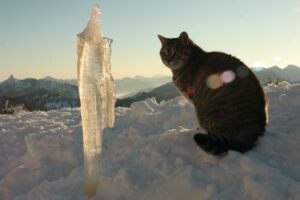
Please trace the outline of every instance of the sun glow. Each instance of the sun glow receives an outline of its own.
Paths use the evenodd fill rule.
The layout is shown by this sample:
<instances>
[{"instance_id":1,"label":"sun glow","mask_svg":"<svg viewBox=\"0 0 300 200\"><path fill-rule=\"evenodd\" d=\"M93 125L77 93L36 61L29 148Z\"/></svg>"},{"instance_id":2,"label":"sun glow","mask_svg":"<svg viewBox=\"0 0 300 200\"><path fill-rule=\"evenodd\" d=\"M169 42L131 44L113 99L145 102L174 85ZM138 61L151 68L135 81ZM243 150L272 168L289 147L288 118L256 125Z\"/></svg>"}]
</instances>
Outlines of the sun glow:
<instances>
[{"instance_id":1,"label":"sun glow","mask_svg":"<svg viewBox=\"0 0 300 200\"><path fill-rule=\"evenodd\" d=\"M282 61L282 57L280 56L276 56L272 59L276 62L278 62Z\"/></svg>"}]
</instances>

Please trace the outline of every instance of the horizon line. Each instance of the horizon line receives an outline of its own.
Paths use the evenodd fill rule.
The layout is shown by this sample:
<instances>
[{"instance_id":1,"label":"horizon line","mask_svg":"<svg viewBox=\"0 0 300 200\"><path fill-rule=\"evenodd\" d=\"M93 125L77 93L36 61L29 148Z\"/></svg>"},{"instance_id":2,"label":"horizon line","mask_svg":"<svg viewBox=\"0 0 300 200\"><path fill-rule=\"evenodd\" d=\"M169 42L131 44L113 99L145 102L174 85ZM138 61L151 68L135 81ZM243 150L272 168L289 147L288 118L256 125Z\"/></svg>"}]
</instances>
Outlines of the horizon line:
<instances>
[{"instance_id":1,"label":"horizon line","mask_svg":"<svg viewBox=\"0 0 300 200\"><path fill-rule=\"evenodd\" d=\"M70 78L55 78L55 77L51 75L47 75L39 78L38 77L34 77L16 78L17 77L13 74L11 74L7 77L9 78L5 78L2 80L0 80L0 84L1 83L6 80L7 80L12 77L17 80L21 80L30 79L30 78L40 80L40 79L44 79L48 78L51 79L51 78L57 80L77 80L77 78L76 77ZM152 75L148 76L139 74L137 74L130 76L126 76L116 77L115 80L118 79L129 78L142 77L146 78L161 77L159 76L163 77L172 76L170 75L164 74L160 74ZM281 69L284 69L290 66L295 66L299 68L300 68L300 66L293 64L288 64L287 66L283 67L277 66L279 65L274 65L269 67L263 66L252 66L248 68L253 69L267 69L275 67L277 67Z\"/></svg>"}]
</instances>

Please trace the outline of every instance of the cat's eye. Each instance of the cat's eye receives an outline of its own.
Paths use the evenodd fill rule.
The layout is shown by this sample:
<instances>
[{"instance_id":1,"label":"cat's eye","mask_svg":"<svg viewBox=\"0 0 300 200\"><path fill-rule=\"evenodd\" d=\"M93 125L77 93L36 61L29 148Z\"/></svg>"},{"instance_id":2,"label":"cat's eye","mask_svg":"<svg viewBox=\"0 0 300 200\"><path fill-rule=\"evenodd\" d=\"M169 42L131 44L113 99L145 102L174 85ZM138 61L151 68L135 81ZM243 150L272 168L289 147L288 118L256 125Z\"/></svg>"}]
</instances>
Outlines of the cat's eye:
<instances>
[{"instance_id":1,"label":"cat's eye","mask_svg":"<svg viewBox=\"0 0 300 200\"><path fill-rule=\"evenodd\" d=\"M172 56L170 57L174 56L175 52L176 54L176 49L174 48L169 48L168 51L169 56Z\"/></svg>"}]
</instances>

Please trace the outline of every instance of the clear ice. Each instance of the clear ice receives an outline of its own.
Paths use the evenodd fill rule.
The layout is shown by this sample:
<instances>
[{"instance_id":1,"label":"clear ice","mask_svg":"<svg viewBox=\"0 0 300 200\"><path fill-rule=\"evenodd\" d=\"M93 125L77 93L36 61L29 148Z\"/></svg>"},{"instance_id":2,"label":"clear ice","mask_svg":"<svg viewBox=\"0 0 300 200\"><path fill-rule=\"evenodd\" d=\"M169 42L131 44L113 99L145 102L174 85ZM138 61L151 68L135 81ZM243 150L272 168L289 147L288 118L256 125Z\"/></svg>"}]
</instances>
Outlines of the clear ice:
<instances>
[{"instance_id":1,"label":"clear ice","mask_svg":"<svg viewBox=\"0 0 300 200\"><path fill-rule=\"evenodd\" d=\"M92 10L89 21L84 31L77 35L77 72L78 86L81 105L81 110L83 134L84 169L85 173L84 193L89 196L94 196L97 190L102 146L102 133L104 128L109 127L113 127L114 123L114 110L116 98L115 91L114 80L111 74L111 65L110 61L111 55L111 47L112 39L103 37L101 30L99 17L100 13L100 7L96 4Z\"/></svg>"}]
</instances>

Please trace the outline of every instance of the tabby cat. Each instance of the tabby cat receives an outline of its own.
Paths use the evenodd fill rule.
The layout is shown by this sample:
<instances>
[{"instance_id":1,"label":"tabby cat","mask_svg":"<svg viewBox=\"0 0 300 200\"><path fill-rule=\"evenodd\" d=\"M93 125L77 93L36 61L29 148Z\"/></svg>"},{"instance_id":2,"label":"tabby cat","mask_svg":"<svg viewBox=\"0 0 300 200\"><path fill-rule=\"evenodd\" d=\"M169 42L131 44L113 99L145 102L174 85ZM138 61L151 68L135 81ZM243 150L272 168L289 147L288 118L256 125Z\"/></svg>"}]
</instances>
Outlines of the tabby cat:
<instances>
[{"instance_id":1,"label":"tabby cat","mask_svg":"<svg viewBox=\"0 0 300 200\"><path fill-rule=\"evenodd\" d=\"M173 81L176 86L194 105L200 126L207 130L207 134L198 133L194 135L195 142L204 150L215 155L225 154L229 150L235 150L243 153L253 148L258 138L263 135L267 121L266 104L265 96L262 88L253 72L240 60L230 55L219 52L206 52L199 47L191 40L186 32L182 32L178 38L166 38L158 34L158 36L162 44L160 55L163 62L173 72Z\"/></svg>"}]
</instances>

